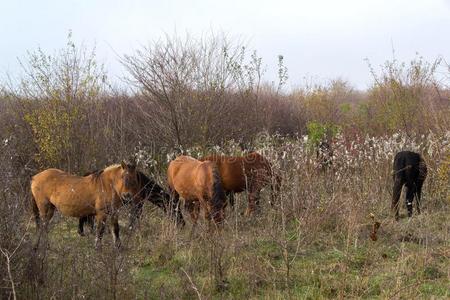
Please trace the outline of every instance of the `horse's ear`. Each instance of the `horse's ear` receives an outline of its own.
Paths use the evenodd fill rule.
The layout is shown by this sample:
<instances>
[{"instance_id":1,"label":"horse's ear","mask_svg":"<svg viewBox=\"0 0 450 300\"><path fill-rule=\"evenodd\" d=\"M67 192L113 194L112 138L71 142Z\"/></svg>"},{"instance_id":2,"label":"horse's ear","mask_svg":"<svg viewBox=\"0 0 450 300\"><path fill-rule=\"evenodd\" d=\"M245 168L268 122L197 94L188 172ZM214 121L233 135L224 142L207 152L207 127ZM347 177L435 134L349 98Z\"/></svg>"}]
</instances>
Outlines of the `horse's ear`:
<instances>
[{"instance_id":1,"label":"horse's ear","mask_svg":"<svg viewBox=\"0 0 450 300\"><path fill-rule=\"evenodd\" d=\"M121 165L122 169L124 169L124 171L127 167L127 163L126 165L125 161L122 160Z\"/></svg>"},{"instance_id":2,"label":"horse's ear","mask_svg":"<svg viewBox=\"0 0 450 300\"><path fill-rule=\"evenodd\" d=\"M133 170L135 170L137 165L136 162L136 161L133 157L130 161L130 163L128 165L129 168Z\"/></svg>"}]
</instances>

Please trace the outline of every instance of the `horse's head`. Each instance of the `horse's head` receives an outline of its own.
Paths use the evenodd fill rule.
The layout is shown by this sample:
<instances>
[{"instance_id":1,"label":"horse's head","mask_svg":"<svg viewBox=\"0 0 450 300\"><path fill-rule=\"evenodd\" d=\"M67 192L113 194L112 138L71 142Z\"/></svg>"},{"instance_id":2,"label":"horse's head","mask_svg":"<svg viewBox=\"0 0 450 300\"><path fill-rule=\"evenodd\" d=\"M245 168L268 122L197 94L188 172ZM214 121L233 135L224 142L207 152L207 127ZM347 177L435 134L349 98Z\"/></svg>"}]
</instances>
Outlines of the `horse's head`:
<instances>
[{"instance_id":1,"label":"horse's head","mask_svg":"<svg viewBox=\"0 0 450 300\"><path fill-rule=\"evenodd\" d=\"M122 161L121 165L120 174L120 183L117 190L121 198L129 201L138 196L140 190L140 186L138 177L138 173L134 164L128 164Z\"/></svg>"}]
</instances>

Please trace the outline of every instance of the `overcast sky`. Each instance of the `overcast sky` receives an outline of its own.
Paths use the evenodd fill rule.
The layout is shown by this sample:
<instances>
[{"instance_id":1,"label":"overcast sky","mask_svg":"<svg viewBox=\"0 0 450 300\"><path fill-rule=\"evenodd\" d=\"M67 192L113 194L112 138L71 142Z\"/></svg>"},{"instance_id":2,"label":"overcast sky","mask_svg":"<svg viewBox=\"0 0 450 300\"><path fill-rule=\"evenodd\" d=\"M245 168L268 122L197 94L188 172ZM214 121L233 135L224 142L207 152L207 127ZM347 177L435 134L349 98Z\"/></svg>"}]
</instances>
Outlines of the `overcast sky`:
<instances>
[{"instance_id":1,"label":"overcast sky","mask_svg":"<svg viewBox=\"0 0 450 300\"><path fill-rule=\"evenodd\" d=\"M305 77L321 81L340 77L351 82L356 88L365 89L372 80L364 58L368 58L376 67L392 57L392 47L397 59L407 61L413 58L417 52L430 61L440 55L450 62L450 0L322 0L298 1L232 0L220 1L190 0L145 1L81 0L0 0L0 73L19 74L18 57L23 58L28 50L33 50L39 46L51 54L57 49L64 47L69 29L73 31L73 39L77 42L83 41L88 46L97 45L99 61L104 62L113 78L123 75L123 70L117 61L116 54L129 53L140 45L169 33L200 35L213 31L222 31L231 36L245 40L251 48L256 49L267 67L267 80L276 79L276 64L279 53L284 56L289 75L289 84L294 87L301 84Z\"/></svg>"}]
</instances>

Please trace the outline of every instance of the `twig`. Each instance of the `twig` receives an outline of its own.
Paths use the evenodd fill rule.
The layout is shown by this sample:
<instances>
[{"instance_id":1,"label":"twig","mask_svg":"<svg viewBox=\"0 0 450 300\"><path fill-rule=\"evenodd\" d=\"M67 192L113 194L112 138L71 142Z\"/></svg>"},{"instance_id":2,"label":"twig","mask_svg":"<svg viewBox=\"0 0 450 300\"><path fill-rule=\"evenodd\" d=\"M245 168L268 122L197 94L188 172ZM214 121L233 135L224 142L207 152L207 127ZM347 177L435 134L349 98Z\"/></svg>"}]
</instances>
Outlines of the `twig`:
<instances>
[{"instance_id":1,"label":"twig","mask_svg":"<svg viewBox=\"0 0 450 300\"><path fill-rule=\"evenodd\" d=\"M11 264L10 260L12 256L13 255L10 255L8 251L1 248L0 249L1 253L5 256L6 260L8 274L11 285L13 298L15 300L18 298L16 296L15 285L11 271Z\"/></svg>"},{"instance_id":2,"label":"twig","mask_svg":"<svg viewBox=\"0 0 450 300\"><path fill-rule=\"evenodd\" d=\"M200 291L198 289L191 278L186 271L182 268L181 269L188 279L191 284L192 287L197 294L199 300L203 299L202 298Z\"/></svg>"},{"instance_id":3,"label":"twig","mask_svg":"<svg viewBox=\"0 0 450 300\"><path fill-rule=\"evenodd\" d=\"M9 280L10 280L13 298L15 300L17 299L15 287L15 285L11 270L11 260L23 242L28 231L30 224L30 220L29 220L25 231L18 244L11 253L6 249L4 249L0 247L0 251L2 254L6 259L7 268Z\"/></svg>"}]
</instances>

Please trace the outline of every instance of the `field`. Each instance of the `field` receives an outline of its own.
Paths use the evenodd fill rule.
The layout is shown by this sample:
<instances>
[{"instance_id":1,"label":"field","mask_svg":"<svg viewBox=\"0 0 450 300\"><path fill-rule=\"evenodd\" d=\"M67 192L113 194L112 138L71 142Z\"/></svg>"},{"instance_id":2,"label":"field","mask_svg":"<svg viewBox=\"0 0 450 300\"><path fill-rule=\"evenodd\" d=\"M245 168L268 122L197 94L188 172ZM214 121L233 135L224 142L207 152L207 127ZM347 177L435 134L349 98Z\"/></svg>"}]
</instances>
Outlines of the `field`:
<instances>
[{"instance_id":1,"label":"field","mask_svg":"<svg viewBox=\"0 0 450 300\"><path fill-rule=\"evenodd\" d=\"M420 58L406 64L389 60L380 70L370 67L375 83L365 91L354 90L348 82L338 80L286 91L287 69L279 57L279 83L270 84L263 81L261 61L256 54L238 46L226 48L219 39L205 41L164 41L121 58L129 74L129 91L109 86L104 70L95 61L95 53L70 43L54 55L47 55L40 50L31 53L24 65L25 75L16 83L3 84L0 95L0 299L322 299L349 298L446 299L450 297L450 97L448 65L440 59L428 64ZM166 172L168 163L181 152L196 157L212 153L240 155L252 150L264 155L283 180L273 206L269 205L270 191L262 190L260 209L252 216L243 216L247 203L246 192L238 194L235 208L227 206L225 226L219 231L210 230L203 219L194 231L188 214L184 213L188 226L178 229L160 209L147 202L137 229L131 232L127 227L129 208L124 206L120 213L122 248L113 247L111 234L106 232L101 250L94 249L94 233L78 237L76 219L55 214L48 234L37 233L31 212L29 184L31 176L44 169L54 167L81 174L125 160L135 160L139 169L167 189ZM423 191L422 214L408 218L402 197L400 221L395 221L390 209L393 188L392 167L394 155L403 149L421 153L429 168ZM333 151L332 164L322 168L315 152L321 140L329 142Z\"/></svg>"},{"instance_id":2,"label":"field","mask_svg":"<svg viewBox=\"0 0 450 300\"><path fill-rule=\"evenodd\" d=\"M210 232L204 221L194 232L189 225L184 229L176 228L153 204L147 203L137 232L129 232L122 226L124 248L118 251L111 245L111 235L106 235L101 252L93 248L93 235L78 237L76 220L57 216L48 237L39 250L33 250L32 245L37 236L29 214L8 217L11 223L5 225L16 230L15 235L2 234L11 238L9 252L18 247L11 258L12 282L5 276L4 284L5 288L14 281L19 298L30 296L65 298L69 297L84 298L104 297L121 298L293 298L430 298L448 298L450 294L449 281L450 229L448 172L441 168L448 166L449 133L443 136L430 135L418 138L419 143L406 145L407 136L398 136L364 140L348 145L342 137L336 141L333 167L326 170L319 169L314 154L309 151L307 140L265 136L260 137L257 150L266 155L283 174L283 184L275 207L268 205L269 192L264 192L260 211L253 217L242 216L247 201L244 194L238 197L235 209L228 208L225 228L219 234ZM429 167L429 174L424 188L423 213L410 219L405 217L398 222L394 221L389 210L392 186L391 173L393 155L403 147L423 152ZM6 190L2 195L2 209L14 214L18 208L17 198L8 196ZM370 237L374 222L382 223L375 242ZM216 151L225 153L238 148L230 146ZM138 157L145 160L146 151L141 150ZM163 173L155 173L156 178L163 182ZM199 154L198 149L190 149L192 155ZM27 193L21 193L15 197L28 197Z\"/></svg>"}]
</instances>

